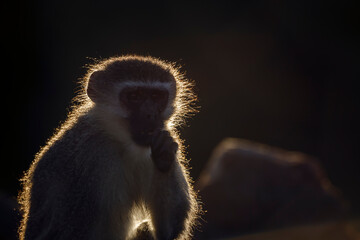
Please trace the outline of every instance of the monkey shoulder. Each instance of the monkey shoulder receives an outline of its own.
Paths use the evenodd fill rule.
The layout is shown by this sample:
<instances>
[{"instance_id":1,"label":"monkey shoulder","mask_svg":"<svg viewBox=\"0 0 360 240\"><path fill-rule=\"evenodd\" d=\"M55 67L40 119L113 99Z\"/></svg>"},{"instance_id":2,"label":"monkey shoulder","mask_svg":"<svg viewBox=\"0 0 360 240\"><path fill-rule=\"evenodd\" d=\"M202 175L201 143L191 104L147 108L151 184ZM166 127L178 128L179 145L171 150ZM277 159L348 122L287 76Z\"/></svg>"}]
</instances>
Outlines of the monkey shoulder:
<instances>
[{"instance_id":1,"label":"monkey shoulder","mask_svg":"<svg viewBox=\"0 0 360 240\"><path fill-rule=\"evenodd\" d=\"M32 169L34 178L40 178L45 180L53 180L65 178L67 179L81 176L86 173L89 174L91 170L95 170L102 158L107 158L105 154L109 154L109 141L100 130L95 127L94 126L89 118L85 115L75 120L71 120L71 124L65 122L54 135L40 151L34 160Z\"/></svg>"},{"instance_id":2,"label":"monkey shoulder","mask_svg":"<svg viewBox=\"0 0 360 240\"><path fill-rule=\"evenodd\" d=\"M36 157L25 178L27 184L31 183L31 187L32 211L38 211L46 215L45 209L49 210L61 207L63 212L70 211L78 206L84 205L83 199L88 199L88 202L100 204L103 191L107 191L104 187L106 179L103 178L103 174L110 171L110 167L103 161L110 161L109 158L114 157L115 153L111 153L107 143L108 139L97 129L92 126L90 120L85 117L79 119L70 126L62 129L49 140L47 144Z\"/></svg>"}]
</instances>

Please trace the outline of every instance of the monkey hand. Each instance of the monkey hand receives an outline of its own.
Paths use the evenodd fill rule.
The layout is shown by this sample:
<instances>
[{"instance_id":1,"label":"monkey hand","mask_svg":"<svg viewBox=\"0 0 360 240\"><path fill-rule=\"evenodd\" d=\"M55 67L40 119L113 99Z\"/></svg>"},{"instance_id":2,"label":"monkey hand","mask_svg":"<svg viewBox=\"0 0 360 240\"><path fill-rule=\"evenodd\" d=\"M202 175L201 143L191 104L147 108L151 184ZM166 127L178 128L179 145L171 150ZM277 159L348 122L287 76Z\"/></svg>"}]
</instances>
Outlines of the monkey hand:
<instances>
[{"instance_id":1,"label":"monkey hand","mask_svg":"<svg viewBox=\"0 0 360 240\"><path fill-rule=\"evenodd\" d=\"M178 149L178 145L171 136L169 132L164 130L163 130L154 135L153 142L152 140L151 147L151 152L152 159L154 163L158 170L162 172L166 172L169 171L172 165L175 160L175 156Z\"/></svg>"}]
</instances>

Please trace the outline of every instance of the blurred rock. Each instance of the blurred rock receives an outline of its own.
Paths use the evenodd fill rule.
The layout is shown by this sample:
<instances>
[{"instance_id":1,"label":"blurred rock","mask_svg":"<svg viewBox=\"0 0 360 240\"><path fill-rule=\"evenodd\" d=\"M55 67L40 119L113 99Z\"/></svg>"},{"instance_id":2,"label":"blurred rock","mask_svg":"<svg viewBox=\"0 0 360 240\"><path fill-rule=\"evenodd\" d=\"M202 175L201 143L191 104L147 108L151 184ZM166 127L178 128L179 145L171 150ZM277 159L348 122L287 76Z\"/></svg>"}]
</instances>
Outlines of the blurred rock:
<instances>
[{"instance_id":1,"label":"blurred rock","mask_svg":"<svg viewBox=\"0 0 360 240\"><path fill-rule=\"evenodd\" d=\"M207 165L196 183L196 187L200 194L206 212L203 217L204 221L201 227L201 231L196 234L196 239L208 239L248 233L298 224L307 224L327 220L332 220L344 215L346 207L338 191L329 181L320 165L314 158L299 152L292 152L244 140L229 138L220 143L216 148Z\"/></svg>"},{"instance_id":2,"label":"blurred rock","mask_svg":"<svg viewBox=\"0 0 360 240\"><path fill-rule=\"evenodd\" d=\"M245 235L240 237L236 237L227 239L228 240L280 240L284 239L295 240L354 240L360 240L360 232L357 230L360 226L360 220L349 220L345 221L333 221L322 223L318 223L291 227L258 233Z\"/></svg>"}]
</instances>

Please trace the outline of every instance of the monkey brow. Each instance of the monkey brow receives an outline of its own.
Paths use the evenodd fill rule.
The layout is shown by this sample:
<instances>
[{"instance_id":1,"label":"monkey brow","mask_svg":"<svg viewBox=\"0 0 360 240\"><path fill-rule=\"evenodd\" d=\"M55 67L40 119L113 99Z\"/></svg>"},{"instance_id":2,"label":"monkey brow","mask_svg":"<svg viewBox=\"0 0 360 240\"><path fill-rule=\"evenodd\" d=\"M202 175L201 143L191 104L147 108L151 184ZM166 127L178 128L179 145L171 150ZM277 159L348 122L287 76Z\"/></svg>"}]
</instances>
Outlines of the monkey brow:
<instances>
[{"instance_id":1,"label":"monkey brow","mask_svg":"<svg viewBox=\"0 0 360 240\"><path fill-rule=\"evenodd\" d=\"M149 82L141 82L127 81L119 84L120 86L127 87L139 87L156 88L164 88L169 90L172 83L168 82L161 82L157 81Z\"/></svg>"}]
</instances>

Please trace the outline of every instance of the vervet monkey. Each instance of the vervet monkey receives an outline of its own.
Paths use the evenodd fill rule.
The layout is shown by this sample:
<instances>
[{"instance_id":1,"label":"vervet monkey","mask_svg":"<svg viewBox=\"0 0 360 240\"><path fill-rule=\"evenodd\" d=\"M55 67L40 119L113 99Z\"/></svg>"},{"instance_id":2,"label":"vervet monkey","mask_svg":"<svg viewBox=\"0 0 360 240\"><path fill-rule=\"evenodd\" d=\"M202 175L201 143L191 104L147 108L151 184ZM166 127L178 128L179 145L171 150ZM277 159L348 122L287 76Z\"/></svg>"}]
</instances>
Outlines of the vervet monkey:
<instances>
[{"instance_id":1,"label":"vervet monkey","mask_svg":"<svg viewBox=\"0 0 360 240\"><path fill-rule=\"evenodd\" d=\"M119 239L187 239L191 237L191 232L197 215L200 211L187 169L181 141L176 130L186 115L192 112L195 96L192 91L192 83L185 78L174 65L152 57L128 55L100 61L89 68L88 72L82 80L82 88L77 97L67 119L39 152L22 180L23 189L19 196L23 217L19 231L20 239L82 239L86 240L97 239L112 240Z\"/></svg>"}]
</instances>

